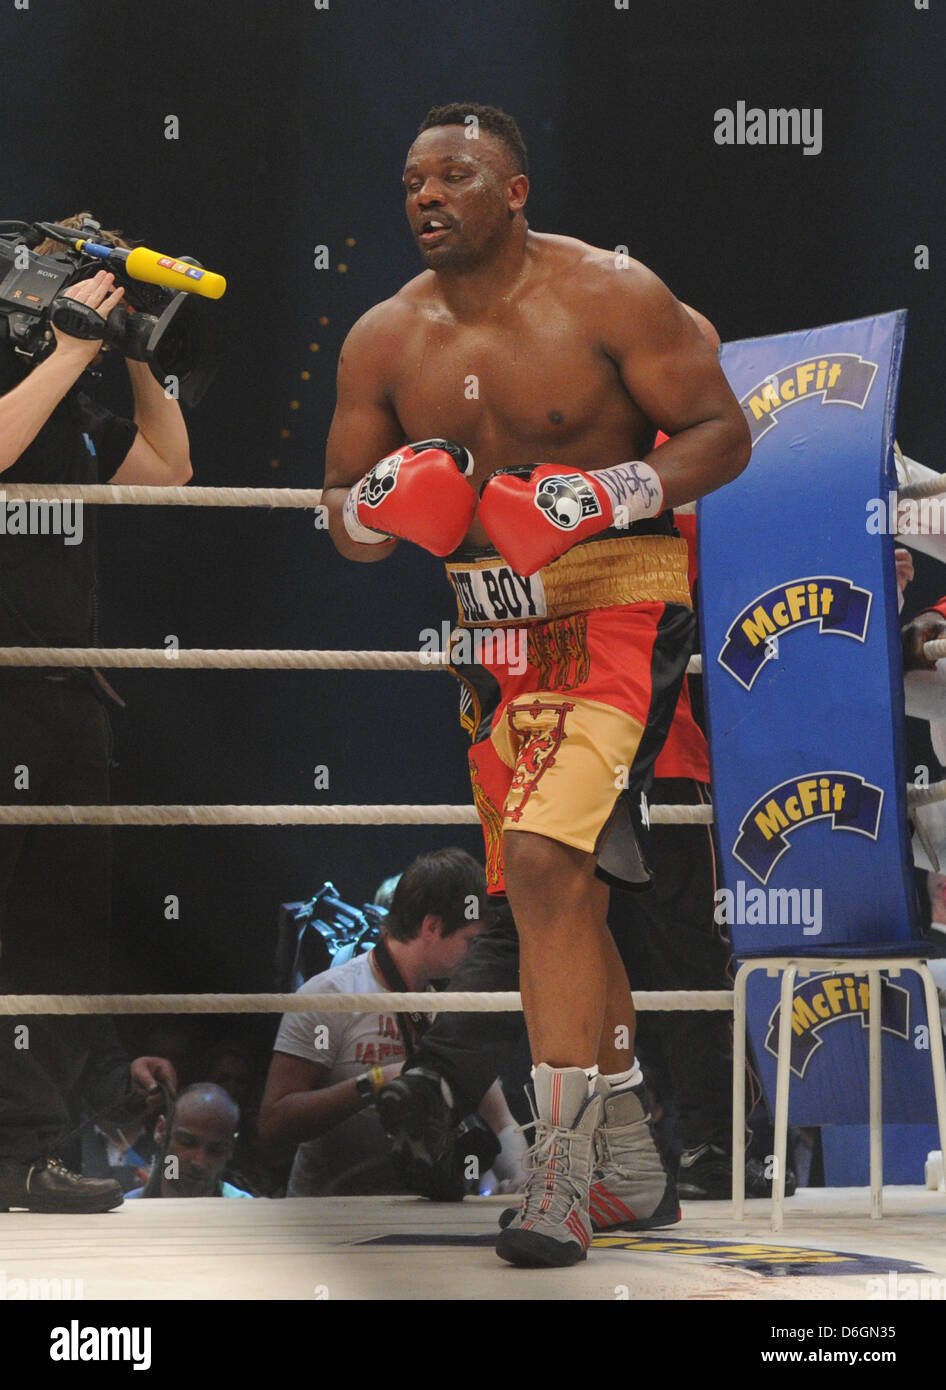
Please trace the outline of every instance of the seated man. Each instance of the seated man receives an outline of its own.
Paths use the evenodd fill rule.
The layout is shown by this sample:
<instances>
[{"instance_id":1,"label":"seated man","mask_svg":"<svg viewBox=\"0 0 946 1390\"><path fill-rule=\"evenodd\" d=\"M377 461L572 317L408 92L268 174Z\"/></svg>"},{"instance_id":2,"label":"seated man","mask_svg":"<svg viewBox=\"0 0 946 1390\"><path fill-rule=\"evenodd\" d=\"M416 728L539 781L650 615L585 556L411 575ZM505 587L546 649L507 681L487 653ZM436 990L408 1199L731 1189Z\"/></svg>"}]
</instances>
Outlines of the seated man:
<instances>
[{"instance_id":1,"label":"seated man","mask_svg":"<svg viewBox=\"0 0 946 1390\"><path fill-rule=\"evenodd\" d=\"M391 1163L390 1149L373 1104L380 1087L399 1073L405 1058L413 1052L427 1023L422 1014L358 1013L319 1013L317 1007L311 1014L285 1014L278 1033L259 1117L260 1136L274 1150L288 1156L298 1144L286 1195L301 1196L402 1192L406 1190ZM448 979L485 923L486 883L483 869L463 850L451 848L420 856L406 870L398 883L378 947L307 981L301 988L307 995L425 990L431 980ZM489 1116L496 1130L512 1121L504 1104Z\"/></svg>"},{"instance_id":2,"label":"seated man","mask_svg":"<svg viewBox=\"0 0 946 1390\"><path fill-rule=\"evenodd\" d=\"M237 1136L240 1118L239 1108L226 1091L213 1083L195 1083L182 1092L170 1117L160 1116L155 1129L158 1155L147 1184L126 1194L129 1199L158 1197L185 1198L216 1197L248 1198L253 1195L223 1180L222 1173L232 1155Z\"/></svg>"}]
</instances>

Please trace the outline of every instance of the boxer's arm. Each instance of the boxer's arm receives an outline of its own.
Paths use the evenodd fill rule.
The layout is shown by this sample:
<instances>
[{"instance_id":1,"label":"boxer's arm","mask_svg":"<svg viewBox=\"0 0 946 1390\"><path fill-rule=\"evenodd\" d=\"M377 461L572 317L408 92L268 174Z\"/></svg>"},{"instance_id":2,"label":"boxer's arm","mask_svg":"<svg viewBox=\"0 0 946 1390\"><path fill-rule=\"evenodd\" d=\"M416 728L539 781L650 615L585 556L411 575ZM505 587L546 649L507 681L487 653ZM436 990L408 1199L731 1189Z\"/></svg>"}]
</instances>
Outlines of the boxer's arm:
<instances>
[{"instance_id":1,"label":"boxer's arm","mask_svg":"<svg viewBox=\"0 0 946 1390\"><path fill-rule=\"evenodd\" d=\"M352 328L341 351L337 376L337 403L328 438L322 502L328 511L330 535L339 553L352 560L370 562L386 558L396 546L396 539L384 544L361 544L350 538L342 518L343 505L351 487L379 461L404 442L405 434L387 394L385 361L392 361L398 349L381 305L370 311Z\"/></svg>"},{"instance_id":2,"label":"boxer's arm","mask_svg":"<svg viewBox=\"0 0 946 1390\"><path fill-rule=\"evenodd\" d=\"M601 297L602 346L618 368L624 387L646 416L671 438L644 458L660 474L666 506L671 508L709 493L739 475L748 462L751 448L748 426L710 345L694 318L657 277L641 265L607 271L609 292Z\"/></svg>"}]
</instances>

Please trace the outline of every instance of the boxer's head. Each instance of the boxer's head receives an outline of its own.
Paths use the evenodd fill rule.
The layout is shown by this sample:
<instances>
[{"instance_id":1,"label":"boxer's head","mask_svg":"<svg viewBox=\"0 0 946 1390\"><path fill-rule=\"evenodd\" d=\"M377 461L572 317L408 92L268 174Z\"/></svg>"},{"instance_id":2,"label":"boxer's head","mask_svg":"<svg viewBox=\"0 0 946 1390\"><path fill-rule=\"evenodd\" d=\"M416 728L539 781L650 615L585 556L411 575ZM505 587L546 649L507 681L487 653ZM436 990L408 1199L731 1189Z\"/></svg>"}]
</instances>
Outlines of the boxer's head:
<instances>
[{"instance_id":1,"label":"boxer's head","mask_svg":"<svg viewBox=\"0 0 946 1390\"><path fill-rule=\"evenodd\" d=\"M463 271L486 263L512 234L524 207L529 190L526 149L515 121L500 110L472 103L458 103L430 110L407 156L403 178L406 192L406 209L412 232L429 269Z\"/></svg>"}]
</instances>

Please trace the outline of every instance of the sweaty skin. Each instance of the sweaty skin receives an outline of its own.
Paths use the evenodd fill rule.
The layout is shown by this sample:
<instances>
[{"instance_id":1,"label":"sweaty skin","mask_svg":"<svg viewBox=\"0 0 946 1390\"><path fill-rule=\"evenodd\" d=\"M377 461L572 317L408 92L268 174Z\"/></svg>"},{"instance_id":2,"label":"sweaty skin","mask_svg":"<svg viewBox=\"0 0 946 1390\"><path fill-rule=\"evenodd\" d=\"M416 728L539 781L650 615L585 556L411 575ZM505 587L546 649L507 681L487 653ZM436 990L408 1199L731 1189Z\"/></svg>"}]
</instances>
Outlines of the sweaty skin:
<instances>
[{"instance_id":1,"label":"sweaty skin","mask_svg":"<svg viewBox=\"0 0 946 1390\"><path fill-rule=\"evenodd\" d=\"M409 152L405 177L407 216L428 269L357 321L343 346L338 373L338 403L328 442L324 495L335 545L349 558L372 561L386 557L393 547L357 546L345 533L339 514L346 492L376 461L405 442L439 436L464 444L475 457L474 487L499 468L542 462L591 471L636 458L656 463L671 508L719 487L740 472L750 455L747 425L715 357L692 317L653 273L633 260L568 237L531 232L522 213L528 189L526 176L509 177L510 162L502 142L485 132L469 141L462 126L424 131ZM655 427L674 437L651 459ZM466 541L473 546L489 543L475 518ZM431 219L448 226L424 241L420 229Z\"/></svg>"},{"instance_id":2,"label":"sweaty skin","mask_svg":"<svg viewBox=\"0 0 946 1390\"><path fill-rule=\"evenodd\" d=\"M744 469L751 453L748 427L711 348L691 315L650 270L632 259L565 237L531 232L523 213L530 186L503 141L483 129L471 140L464 126L439 126L420 134L409 152L404 173L407 219L427 268L390 299L369 310L349 332L339 363L337 405L328 440L324 492L332 538L341 555L366 563L385 559L397 544L363 544L350 539L340 515L346 494L373 464L405 442L441 437L466 446L475 458L474 487L499 468L546 463L592 471L635 459L650 462L663 480L665 505L675 507L722 486ZM595 856L538 834L507 828L503 836L506 888L520 937L522 998L534 1062L559 1067L598 1065L607 1075L624 1071L633 1059L634 1012L628 982L606 923L608 890L595 876ZM464 544L489 544L475 517ZM672 437L654 452L655 428Z\"/></svg>"}]
</instances>

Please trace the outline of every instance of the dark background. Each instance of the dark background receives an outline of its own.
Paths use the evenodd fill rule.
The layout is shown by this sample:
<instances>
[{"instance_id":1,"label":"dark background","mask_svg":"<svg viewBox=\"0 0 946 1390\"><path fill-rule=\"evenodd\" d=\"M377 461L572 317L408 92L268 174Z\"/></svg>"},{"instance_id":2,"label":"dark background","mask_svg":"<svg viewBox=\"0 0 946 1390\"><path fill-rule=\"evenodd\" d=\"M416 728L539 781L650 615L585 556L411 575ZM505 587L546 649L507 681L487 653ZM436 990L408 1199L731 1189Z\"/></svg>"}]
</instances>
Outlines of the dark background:
<instances>
[{"instance_id":1,"label":"dark background","mask_svg":"<svg viewBox=\"0 0 946 1390\"><path fill-rule=\"evenodd\" d=\"M207 310L225 316L231 347L226 370L189 421L196 482L221 485L320 486L338 348L355 318L422 268L405 226L399 184L405 152L429 105L457 99L498 104L518 117L531 158L530 223L607 247L626 246L732 340L908 307L910 313L898 433L906 453L941 468L943 288L943 7L917 11L913 0L851 5L765 0L631 0L627 10L608 0L344 0L232 0L219 7L175 0L32 0L25 11L4 0L0 12L0 217L55 218L89 207L102 222L171 255L192 254L230 280L225 301ZM115 682L129 705L116 724L115 802L468 802L469 790L451 680L442 674L196 673L120 672ZM102 509L103 643L160 647L171 633L186 647L418 648L420 631L453 614L440 564L406 545L382 569L343 562L307 512L147 508ZM132 830L116 831L115 986L155 990L251 990L269 987L278 902L309 896L329 876L349 902L370 899L377 883L423 848L458 842L479 853L477 830L331 828ZM823 149L716 146L714 110L747 105L823 108ZM907 615L946 590L937 565L919 557ZM932 269L914 270L914 246L930 245ZM910 758L935 766L921 730ZM165 895L180 897L180 921L164 920ZM315 765L330 768L329 790L313 790ZM315 246L329 247L330 269L313 269ZM180 139L164 139L166 115L179 116Z\"/></svg>"}]
</instances>

